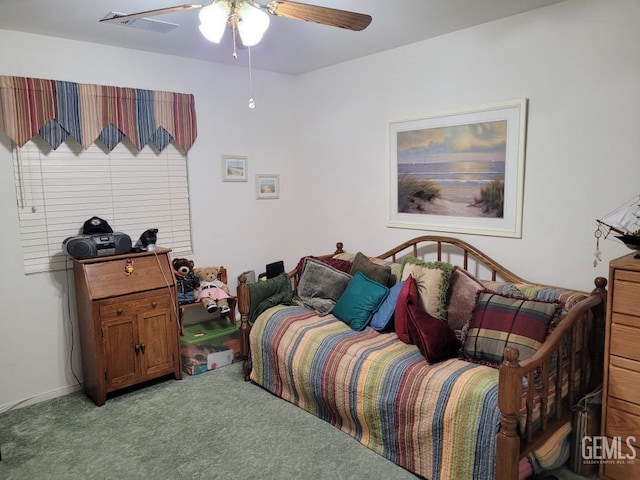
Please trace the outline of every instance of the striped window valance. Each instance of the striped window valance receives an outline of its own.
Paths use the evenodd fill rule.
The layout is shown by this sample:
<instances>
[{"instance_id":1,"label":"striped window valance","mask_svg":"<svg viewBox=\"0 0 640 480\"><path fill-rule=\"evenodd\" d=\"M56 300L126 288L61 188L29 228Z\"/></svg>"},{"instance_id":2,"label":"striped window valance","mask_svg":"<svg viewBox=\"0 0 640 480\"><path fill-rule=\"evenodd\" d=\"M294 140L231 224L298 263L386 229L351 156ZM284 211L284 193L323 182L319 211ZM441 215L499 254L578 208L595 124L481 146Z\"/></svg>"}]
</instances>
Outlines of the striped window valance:
<instances>
[{"instance_id":1,"label":"striped window valance","mask_svg":"<svg viewBox=\"0 0 640 480\"><path fill-rule=\"evenodd\" d=\"M149 143L153 143L161 152L172 141L186 152L194 143L197 133L194 99L193 95L169 92L88 84L13 76L0 76L0 127L20 148L38 133L55 150L69 137L74 138L85 150L98 139L111 151L126 137L139 152Z\"/></svg>"}]
</instances>

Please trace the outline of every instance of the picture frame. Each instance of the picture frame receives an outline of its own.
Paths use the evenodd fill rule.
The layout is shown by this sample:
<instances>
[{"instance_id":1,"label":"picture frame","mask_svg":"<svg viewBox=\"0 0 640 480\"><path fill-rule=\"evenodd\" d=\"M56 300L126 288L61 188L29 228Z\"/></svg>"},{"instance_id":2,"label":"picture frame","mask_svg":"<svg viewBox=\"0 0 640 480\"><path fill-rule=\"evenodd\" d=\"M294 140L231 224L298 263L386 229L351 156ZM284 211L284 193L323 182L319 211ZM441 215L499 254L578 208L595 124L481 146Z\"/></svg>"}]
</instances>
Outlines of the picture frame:
<instances>
[{"instance_id":1,"label":"picture frame","mask_svg":"<svg viewBox=\"0 0 640 480\"><path fill-rule=\"evenodd\" d=\"M248 157L239 155L222 155L221 163L222 167L222 182L248 182Z\"/></svg>"},{"instance_id":2,"label":"picture frame","mask_svg":"<svg viewBox=\"0 0 640 480\"><path fill-rule=\"evenodd\" d=\"M255 176L256 190L256 199L278 199L280 190L279 183L279 174L258 174Z\"/></svg>"},{"instance_id":3,"label":"picture frame","mask_svg":"<svg viewBox=\"0 0 640 480\"><path fill-rule=\"evenodd\" d=\"M389 148L389 227L521 238L523 201L527 106L529 100L522 98L463 110L451 111L415 119L389 122L388 134Z\"/></svg>"}]
</instances>

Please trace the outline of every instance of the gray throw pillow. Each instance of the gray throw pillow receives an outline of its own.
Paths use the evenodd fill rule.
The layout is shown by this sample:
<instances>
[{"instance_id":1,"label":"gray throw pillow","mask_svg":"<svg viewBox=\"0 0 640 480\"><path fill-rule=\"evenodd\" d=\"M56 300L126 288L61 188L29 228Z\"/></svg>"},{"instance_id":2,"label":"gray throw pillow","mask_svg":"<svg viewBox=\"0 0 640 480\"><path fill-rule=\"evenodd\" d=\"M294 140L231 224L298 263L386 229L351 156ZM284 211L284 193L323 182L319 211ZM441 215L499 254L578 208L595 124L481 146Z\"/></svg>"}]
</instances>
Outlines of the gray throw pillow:
<instances>
[{"instance_id":1,"label":"gray throw pillow","mask_svg":"<svg viewBox=\"0 0 640 480\"><path fill-rule=\"evenodd\" d=\"M349 283L351 276L319 261L312 258L307 258L305 264L303 272L298 284L297 292L299 297L305 305L315 310L320 317L329 314Z\"/></svg>"}]
</instances>

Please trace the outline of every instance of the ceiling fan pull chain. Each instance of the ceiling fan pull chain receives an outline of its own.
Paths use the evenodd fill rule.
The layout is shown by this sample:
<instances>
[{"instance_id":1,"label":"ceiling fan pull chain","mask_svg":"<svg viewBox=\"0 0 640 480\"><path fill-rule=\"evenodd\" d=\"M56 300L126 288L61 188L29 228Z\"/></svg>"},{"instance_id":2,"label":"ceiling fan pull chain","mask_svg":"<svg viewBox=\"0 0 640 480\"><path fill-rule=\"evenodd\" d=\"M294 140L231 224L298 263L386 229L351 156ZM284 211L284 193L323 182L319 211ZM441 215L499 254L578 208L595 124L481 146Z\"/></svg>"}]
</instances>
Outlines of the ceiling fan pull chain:
<instances>
[{"instance_id":1,"label":"ceiling fan pull chain","mask_svg":"<svg viewBox=\"0 0 640 480\"><path fill-rule=\"evenodd\" d=\"M251 109L255 109L255 104L253 96L253 90L252 73L251 52L251 47L247 47L248 51L248 63L249 77L250 97L248 107Z\"/></svg>"},{"instance_id":2,"label":"ceiling fan pull chain","mask_svg":"<svg viewBox=\"0 0 640 480\"><path fill-rule=\"evenodd\" d=\"M236 59L238 58L237 51L237 27L236 22L235 20L230 22L231 24L232 31L233 47L233 58Z\"/></svg>"}]
</instances>

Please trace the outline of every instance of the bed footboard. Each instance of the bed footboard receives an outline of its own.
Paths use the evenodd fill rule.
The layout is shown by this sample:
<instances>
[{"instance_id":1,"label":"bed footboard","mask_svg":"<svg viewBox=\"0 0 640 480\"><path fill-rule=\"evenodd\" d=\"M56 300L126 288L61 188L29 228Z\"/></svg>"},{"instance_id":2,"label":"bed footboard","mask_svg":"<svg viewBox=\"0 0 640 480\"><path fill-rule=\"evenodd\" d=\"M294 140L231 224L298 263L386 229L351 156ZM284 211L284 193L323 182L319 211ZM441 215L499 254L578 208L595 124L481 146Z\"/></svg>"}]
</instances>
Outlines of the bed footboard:
<instances>
[{"instance_id":1,"label":"bed footboard","mask_svg":"<svg viewBox=\"0 0 640 480\"><path fill-rule=\"evenodd\" d=\"M595 287L590 296L574 306L536 354L520 363L518 350L513 348L505 349L504 361L499 371L499 406L501 413L501 424L496 446L496 480L518 480L519 460L539 447L560 427L572 418L572 406L587 393L593 390L602 382L603 368L606 289L607 279L599 277L595 279ZM468 243L451 237L433 236L421 236L404 243L382 254L379 258L395 261L408 254L426 260L444 261L463 268L482 280L529 283ZM521 436L519 420L522 413L523 387L525 383L536 387L527 389L525 404L526 423ZM536 395L541 398L539 427L534 428L531 419ZM568 391L563 402L561 385L563 364L568 364L569 374ZM550 408L548 398L550 390L556 395L554 403L558 407ZM565 362L553 361L561 357Z\"/></svg>"},{"instance_id":2,"label":"bed footboard","mask_svg":"<svg viewBox=\"0 0 640 480\"><path fill-rule=\"evenodd\" d=\"M249 323L250 301L250 293L247 281L247 277L243 275L238 276L237 301L238 309L241 315L240 324L241 355L243 363L243 373L245 382L250 380L249 376L251 371L251 361L249 353L249 339L250 327Z\"/></svg>"},{"instance_id":3,"label":"bed footboard","mask_svg":"<svg viewBox=\"0 0 640 480\"><path fill-rule=\"evenodd\" d=\"M498 404L501 412L500 429L497 437L496 452L496 480L517 480L519 471L518 465L520 460L544 444L557 429L572 419L572 408L578 400L601 384L603 371L603 346L607 279L598 276L594 282L596 287L589 297L576 304L535 354L520 363L518 350L510 347L505 348L504 360L499 371L499 393ZM538 427L534 429L532 423L534 398L540 396L540 418ZM568 392L564 396L562 386L563 368L568 366ZM526 420L523 432L519 432L519 421L523 406L523 395ZM555 396L553 408L549 405L549 396ZM525 393L523 385L527 386Z\"/></svg>"}]
</instances>

